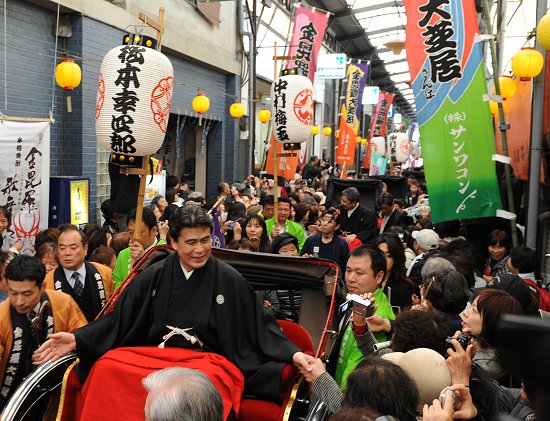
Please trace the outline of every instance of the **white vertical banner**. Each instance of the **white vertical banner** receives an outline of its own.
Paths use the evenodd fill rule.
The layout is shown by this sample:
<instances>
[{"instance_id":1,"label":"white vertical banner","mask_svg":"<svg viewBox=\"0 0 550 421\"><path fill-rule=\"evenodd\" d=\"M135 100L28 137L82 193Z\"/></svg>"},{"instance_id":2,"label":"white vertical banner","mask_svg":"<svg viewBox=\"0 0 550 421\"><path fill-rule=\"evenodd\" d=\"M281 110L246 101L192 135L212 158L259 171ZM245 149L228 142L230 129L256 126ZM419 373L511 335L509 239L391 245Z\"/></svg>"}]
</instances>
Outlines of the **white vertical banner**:
<instances>
[{"instance_id":1,"label":"white vertical banner","mask_svg":"<svg viewBox=\"0 0 550 421\"><path fill-rule=\"evenodd\" d=\"M8 207L12 214L12 220L9 232L12 239L20 239L22 243L22 252L26 254L34 254L34 240L39 230L48 228L49 187L50 165L50 122L22 122L0 121L0 205Z\"/></svg>"}]
</instances>

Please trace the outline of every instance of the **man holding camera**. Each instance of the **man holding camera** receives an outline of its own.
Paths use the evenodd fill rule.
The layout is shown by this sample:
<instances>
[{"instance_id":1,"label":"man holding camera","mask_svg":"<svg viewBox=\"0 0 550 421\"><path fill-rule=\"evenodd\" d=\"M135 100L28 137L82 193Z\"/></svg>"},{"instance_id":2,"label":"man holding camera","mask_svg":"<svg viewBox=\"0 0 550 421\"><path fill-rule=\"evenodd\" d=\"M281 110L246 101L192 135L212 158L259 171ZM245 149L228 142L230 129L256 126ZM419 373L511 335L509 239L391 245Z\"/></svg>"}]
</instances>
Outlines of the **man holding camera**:
<instances>
[{"instance_id":1,"label":"man holding camera","mask_svg":"<svg viewBox=\"0 0 550 421\"><path fill-rule=\"evenodd\" d=\"M375 307L370 307L365 308L351 301L344 303L341 307L341 316L338 335L327 362L326 368L320 359L311 358L310 365L312 371L300 370L308 382L312 383L312 391L325 388L326 384L336 382L343 390L349 375L363 359L365 355L372 353L372 349L366 349L369 326L378 342L388 341L391 325L390 320L395 319L395 315L387 298L380 287L386 272L386 258L380 250L362 245L351 251L346 267L345 277L346 287L349 293L358 295L375 303ZM329 374L335 375L333 380Z\"/></svg>"}]
</instances>

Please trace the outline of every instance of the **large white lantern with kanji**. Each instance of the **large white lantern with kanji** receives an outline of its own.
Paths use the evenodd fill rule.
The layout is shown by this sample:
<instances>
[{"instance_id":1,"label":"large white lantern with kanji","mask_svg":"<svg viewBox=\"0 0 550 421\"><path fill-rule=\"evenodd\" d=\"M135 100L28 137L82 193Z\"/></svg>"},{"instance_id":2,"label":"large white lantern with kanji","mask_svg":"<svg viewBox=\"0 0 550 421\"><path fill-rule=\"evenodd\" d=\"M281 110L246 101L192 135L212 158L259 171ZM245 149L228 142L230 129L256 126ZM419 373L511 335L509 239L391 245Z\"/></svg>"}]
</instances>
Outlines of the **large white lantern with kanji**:
<instances>
[{"instance_id":1,"label":"large white lantern with kanji","mask_svg":"<svg viewBox=\"0 0 550 421\"><path fill-rule=\"evenodd\" d=\"M372 137L369 143L369 146L371 154L373 153L377 153L383 156L385 156L386 152L386 139L383 137Z\"/></svg>"},{"instance_id":2,"label":"large white lantern with kanji","mask_svg":"<svg viewBox=\"0 0 550 421\"><path fill-rule=\"evenodd\" d=\"M173 82L173 67L168 58L159 51L140 45L123 45L114 48L106 54L101 65L98 86L96 108L96 133L98 141L113 152L122 163L133 162L133 157L125 162L125 156L138 157L155 154L162 144L166 133L172 100Z\"/></svg>"},{"instance_id":3,"label":"large white lantern with kanji","mask_svg":"<svg viewBox=\"0 0 550 421\"><path fill-rule=\"evenodd\" d=\"M397 163L401 163L406 161L409 157L409 136L405 133L392 133L387 136L386 151L386 156L390 162Z\"/></svg>"},{"instance_id":4,"label":"large white lantern with kanji","mask_svg":"<svg viewBox=\"0 0 550 421\"><path fill-rule=\"evenodd\" d=\"M311 128L313 121L313 91L312 84L309 78L300 75L292 74L288 74L278 78L272 83L271 90L271 120L275 139L284 143L301 143L307 141L311 133Z\"/></svg>"}]
</instances>

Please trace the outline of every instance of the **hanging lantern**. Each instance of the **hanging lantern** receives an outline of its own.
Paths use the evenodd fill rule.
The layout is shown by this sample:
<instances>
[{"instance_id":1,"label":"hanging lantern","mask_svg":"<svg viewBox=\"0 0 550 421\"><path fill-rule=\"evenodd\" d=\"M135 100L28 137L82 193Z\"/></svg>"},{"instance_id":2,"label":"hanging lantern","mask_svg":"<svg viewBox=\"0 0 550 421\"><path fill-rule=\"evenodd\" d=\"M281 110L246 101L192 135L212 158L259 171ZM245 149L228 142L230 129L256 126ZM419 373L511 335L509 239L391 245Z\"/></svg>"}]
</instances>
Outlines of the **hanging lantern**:
<instances>
[{"instance_id":1,"label":"hanging lantern","mask_svg":"<svg viewBox=\"0 0 550 421\"><path fill-rule=\"evenodd\" d=\"M173 68L169 59L160 52L142 45L122 45L112 49L105 55L100 69L96 107L96 133L98 141L113 152L116 158L112 162L132 162L123 155L140 157L155 154L162 145L166 132L169 118L173 87Z\"/></svg>"},{"instance_id":2,"label":"hanging lantern","mask_svg":"<svg viewBox=\"0 0 550 421\"><path fill-rule=\"evenodd\" d=\"M546 50L550 50L550 14L546 14L548 15L543 16L539 22L536 29L536 36L538 41L542 47Z\"/></svg>"},{"instance_id":3,"label":"hanging lantern","mask_svg":"<svg viewBox=\"0 0 550 421\"><path fill-rule=\"evenodd\" d=\"M390 162L397 163L401 163L406 161L409 157L409 139L407 134L403 133L392 133L388 135L387 141L386 156Z\"/></svg>"},{"instance_id":4,"label":"hanging lantern","mask_svg":"<svg viewBox=\"0 0 550 421\"><path fill-rule=\"evenodd\" d=\"M271 116L271 112L269 110L263 109L258 112L258 118L261 123L266 123L270 120Z\"/></svg>"},{"instance_id":5,"label":"hanging lantern","mask_svg":"<svg viewBox=\"0 0 550 421\"><path fill-rule=\"evenodd\" d=\"M377 153L381 155L385 156L386 152L386 139L383 137L373 137L370 142L370 146L371 154L376 152Z\"/></svg>"},{"instance_id":6,"label":"hanging lantern","mask_svg":"<svg viewBox=\"0 0 550 421\"><path fill-rule=\"evenodd\" d=\"M490 110L491 115L497 115L498 113L498 103L494 101L490 100L489 102Z\"/></svg>"},{"instance_id":7,"label":"hanging lantern","mask_svg":"<svg viewBox=\"0 0 550 421\"><path fill-rule=\"evenodd\" d=\"M70 59L63 59L61 63L56 66L55 77L56 81L59 86L65 90L69 91L73 90L80 85L81 81L82 74L80 66ZM72 102L71 97L69 94L67 97L67 110L70 114L72 111Z\"/></svg>"},{"instance_id":8,"label":"hanging lantern","mask_svg":"<svg viewBox=\"0 0 550 421\"><path fill-rule=\"evenodd\" d=\"M332 134L332 128L328 126L325 126L323 129L323 135L328 137L329 136Z\"/></svg>"},{"instance_id":9,"label":"hanging lantern","mask_svg":"<svg viewBox=\"0 0 550 421\"><path fill-rule=\"evenodd\" d=\"M311 128L311 134L314 136L319 134L320 133L320 129L318 125L313 125Z\"/></svg>"},{"instance_id":10,"label":"hanging lantern","mask_svg":"<svg viewBox=\"0 0 550 421\"><path fill-rule=\"evenodd\" d=\"M294 144L289 149L301 149L299 143L306 142L310 135L313 118L313 92L311 80L307 77L295 74L285 74L278 78L272 83L271 90L272 107L271 120L275 139L286 144Z\"/></svg>"},{"instance_id":11,"label":"hanging lantern","mask_svg":"<svg viewBox=\"0 0 550 421\"><path fill-rule=\"evenodd\" d=\"M540 52L533 48L526 47L517 52L512 59L512 71L516 77L520 77L520 81L527 81L537 76L541 73L544 63L544 57Z\"/></svg>"},{"instance_id":12,"label":"hanging lantern","mask_svg":"<svg viewBox=\"0 0 550 421\"><path fill-rule=\"evenodd\" d=\"M80 85L82 75L80 66L70 59L65 59L56 66L55 76L57 84L62 88L67 91L71 91Z\"/></svg>"},{"instance_id":13,"label":"hanging lantern","mask_svg":"<svg viewBox=\"0 0 550 421\"><path fill-rule=\"evenodd\" d=\"M409 143L410 154L416 157L417 158L421 158L421 150L420 145L418 141L413 141Z\"/></svg>"},{"instance_id":14,"label":"hanging lantern","mask_svg":"<svg viewBox=\"0 0 550 421\"><path fill-rule=\"evenodd\" d=\"M367 139L363 138L361 138L361 145L364 146L367 144Z\"/></svg>"},{"instance_id":15,"label":"hanging lantern","mask_svg":"<svg viewBox=\"0 0 550 421\"><path fill-rule=\"evenodd\" d=\"M515 93L517 88L516 83L512 76L505 75L500 77L499 78L500 93L503 98L506 99L512 97ZM493 92L496 92L495 88Z\"/></svg>"},{"instance_id":16,"label":"hanging lantern","mask_svg":"<svg viewBox=\"0 0 550 421\"><path fill-rule=\"evenodd\" d=\"M242 117L243 116L245 112L244 107L240 102L236 102L230 105L230 115L235 118L237 119Z\"/></svg>"},{"instance_id":17,"label":"hanging lantern","mask_svg":"<svg viewBox=\"0 0 550 421\"><path fill-rule=\"evenodd\" d=\"M192 102L192 106L195 112L199 113L199 126L203 125L202 124L202 114L207 112L209 109L210 105L210 101L208 97L207 97L203 94L197 94L199 95L195 96Z\"/></svg>"},{"instance_id":18,"label":"hanging lantern","mask_svg":"<svg viewBox=\"0 0 550 421\"><path fill-rule=\"evenodd\" d=\"M363 139L359 136L356 136L355 142L357 143L355 144L361 144L362 140Z\"/></svg>"},{"instance_id":19,"label":"hanging lantern","mask_svg":"<svg viewBox=\"0 0 550 421\"><path fill-rule=\"evenodd\" d=\"M393 40L386 42L384 45L391 50L394 55L398 55L402 52L405 47L405 41L400 39L393 39Z\"/></svg>"}]
</instances>

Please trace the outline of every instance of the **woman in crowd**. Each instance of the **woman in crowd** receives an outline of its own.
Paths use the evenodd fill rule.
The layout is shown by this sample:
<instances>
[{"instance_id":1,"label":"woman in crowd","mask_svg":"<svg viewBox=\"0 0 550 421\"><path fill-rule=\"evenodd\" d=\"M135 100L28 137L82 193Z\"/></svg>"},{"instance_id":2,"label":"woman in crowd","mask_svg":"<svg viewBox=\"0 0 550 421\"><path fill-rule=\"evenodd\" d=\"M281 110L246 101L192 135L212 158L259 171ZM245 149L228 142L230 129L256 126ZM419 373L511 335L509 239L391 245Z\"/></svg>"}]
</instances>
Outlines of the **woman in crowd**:
<instances>
[{"instance_id":1,"label":"woman in crowd","mask_svg":"<svg viewBox=\"0 0 550 421\"><path fill-rule=\"evenodd\" d=\"M298 244L298 239L290 233L282 233L273 239L272 244L272 253L281 255L290 256L298 256L299 247Z\"/></svg>"},{"instance_id":2,"label":"woman in crowd","mask_svg":"<svg viewBox=\"0 0 550 421\"><path fill-rule=\"evenodd\" d=\"M125 232L116 233L113 237L113 238L111 242L111 246L115 252L115 253L118 257L119 252L121 251L129 246L129 241L130 243L131 236L129 232L125 231Z\"/></svg>"},{"instance_id":3,"label":"woman in crowd","mask_svg":"<svg viewBox=\"0 0 550 421\"><path fill-rule=\"evenodd\" d=\"M235 227L233 231L234 236L233 239L238 240L242 238L248 239L256 248L258 252L271 253L271 244L270 244L266 226L264 219L259 214L251 214L243 224L235 224ZM244 224L244 230L241 228Z\"/></svg>"},{"instance_id":4,"label":"woman in crowd","mask_svg":"<svg viewBox=\"0 0 550 421\"><path fill-rule=\"evenodd\" d=\"M434 309L444 314L447 318L449 325L449 336L461 328L461 319L460 315L465 308L470 294L466 280L464 276L454 269L439 269L434 268L427 276L420 289L421 295L421 303L418 308L423 308ZM434 258L438 262L444 263L453 268L452 264L444 259L435 257L428 260L425 266Z\"/></svg>"},{"instance_id":5,"label":"woman in crowd","mask_svg":"<svg viewBox=\"0 0 550 421\"><path fill-rule=\"evenodd\" d=\"M46 269L46 273L48 273L55 269L59 266L59 262L57 256L57 245L53 243L48 242L41 245L36 252L36 256L40 258Z\"/></svg>"},{"instance_id":6,"label":"woman in crowd","mask_svg":"<svg viewBox=\"0 0 550 421\"><path fill-rule=\"evenodd\" d=\"M488 235L487 246L489 257L486 263L483 278L488 282L498 275L504 274L509 272L507 263L512 245L510 237L506 231L499 229L493 231Z\"/></svg>"},{"instance_id":7,"label":"woman in crowd","mask_svg":"<svg viewBox=\"0 0 550 421\"><path fill-rule=\"evenodd\" d=\"M39 232L36 236L35 240L34 245L35 250L38 250L42 244L47 243L52 243L57 245L58 239L60 232L58 228L51 227L53 228L48 228Z\"/></svg>"},{"instance_id":8,"label":"woman in crowd","mask_svg":"<svg viewBox=\"0 0 550 421\"><path fill-rule=\"evenodd\" d=\"M309 236L306 240L301 252L302 256L318 257L334 261L339 266L341 275L345 274L346 265L349 255L349 247L346 241L334 233L339 229L340 223L340 211L335 208L331 208L322 213L320 220L319 229L320 233Z\"/></svg>"},{"instance_id":9,"label":"woman in crowd","mask_svg":"<svg viewBox=\"0 0 550 421\"><path fill-rule=\"evenodd\" d=\"M7 287L5 276L5 271L8 264L10 260L10 256L8 252L0 250L0 302L4 301L8 298Z\"/></svg>"},{"instance_id":10,"label":"woman in crowd","mask_svg":"<svg viewBox=\"0 0 550 421\"><path fill-rule=\"evenodd\" d=\"M496 343L497 331L497 325L502 316L506 314L524 315L525 311L518 300L504 290L496 289L484 289L477 293L471 307L465 310L461 313L462 323L462 332L471 334L474 338L475 348L476 352L473 360L490 375L493 379L498 380L507 374L502 368L499 363L494 347Z\"/></svg>"},{"instance_id":11,"label":"woman in crowd","mask_svg":"<svg viewBox=\"0 0 550 421\"><path fill-rule=\"evenodd\" d=\"M331 412L356 408L369 408L385 415L391 415L402 421L416 421L417 406L420 401L419 391L415 383L411 378L402 368L390 361L377 357L366 357L348 377L346 388L343 394L328 373L322 369L322 373L314 373L321 367L317 364L311 372L302 372L309 382L310 373L317 377L312 386L312 395L323 400Z\"/></svg>"},{"instance_id":12,"label":"woman in crowd","mask_svg":"<svg viewBox=\"0 0 550 421\"><path fill-rule=\"evenodd\" d=\"M9 252L13 255L18 255L22 247L22 243L19 239L12 240L8 234L8 230L11 225L12 219L11 221L12 216L10 211L4 206L0 206L0 249Z\"/></svg>"},{"instance_id":13,"label":"woman in crowd","mask_svg":"<svg viewBox=\"0 0 550 421\"><path fill-rule=\"evenodd\" d=\"M151 205L155 205L157 206L161 216L168 205L168 203L164 197L164 196L159 195L154 197L153 196L153 200L151 200Z\"/></svg>"},{"instance_id":14,"label":"woman in crowd","mask_svg":"<svg viewBox=\"0 0 550 421\"><path fill-rule=\"evenodd\" d=\"M375 239L373 245L383 252L386 256L387 266L386 274L381 286L392 306L397 306L402 309L412 306L412 301L413 283L406 277L405 260L405 256L403 246L398 236L392 233L383 233Z\"/></svg>"},{"instance_id":15,"label":"woman in crowd","mask_svg":"<svg viewBox=\"0 0 550 421\"><path fill-rule=\"evenodd\" d=\"M300 311L300 307L302 294L301 290L295 289L297 290L277 290L277 294L280 307L280 318L293 321L298 322ZM272 244L272 253L287 256L298 256L299 250L298 239L290 233L282 233L273 239Z\"/></svg>"},{"instance_id":16,"label":"woman in crowd","mask_svg":"<svg viewBox=\"0 0 550 421\"><path fill-rule=\"evenodd\" d=\"M409 184L409 191L407 191L405 195L405 200L408 208L409 207L418 204L419 194L419 190L418 181L416 180L412 180Z\"/></svg>"}]
</instances>

